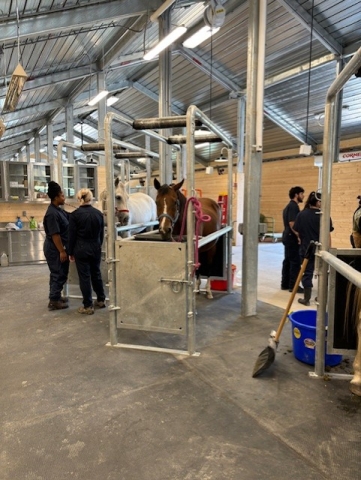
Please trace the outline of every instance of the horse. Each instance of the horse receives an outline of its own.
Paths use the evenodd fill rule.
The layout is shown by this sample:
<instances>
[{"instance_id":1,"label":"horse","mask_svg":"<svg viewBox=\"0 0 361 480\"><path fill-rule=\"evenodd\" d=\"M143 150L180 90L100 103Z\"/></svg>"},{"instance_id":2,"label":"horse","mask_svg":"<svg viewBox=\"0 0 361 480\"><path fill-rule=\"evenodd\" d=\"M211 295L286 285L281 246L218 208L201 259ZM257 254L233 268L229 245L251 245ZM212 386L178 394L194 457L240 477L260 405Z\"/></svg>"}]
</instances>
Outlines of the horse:
<instances>
[{"instance_id":1,"label":"horse","mask_svg":"<svg viewBox=\"0 0 361 480\"><path fill-rule=\"evenodd\" d=\"M119 177L116 177L114 182L115 190L115 210L116 224L122 226L138 224L142 224L157 220L157 213L155 201L150 196L140 192L129 195L126 190L127 184L124 184ZM102 201L103 212L106 212L106 202L107 192L103 191L100 197ZM123 239L131 235L129 230L120 234ZM140 232L144 230L144 227L140 227L132 230L132 234Z\"/></svg>"},{"instance_id":2,"label":"horse","mask_svg":"<svg viewBox=\"0 0 361 480\"><path fill-rule=\"evenodd\" d=\"M169 185L166 184L161 186L158 180L154 178L154 186L157 191L156 203L159 226L159 231L162 240L167 241L171 240L173 235L179 235L181 232L183 217L188 214L185 210L187 199L180 190L184 182L184 178L180 183ZM198 199L201 205L202 213L210 217L210 221L202 222L199 233L200 236L206 236L221 229L221 208L215 201L209 198L203 197ZM217 248L217 239L209 243L199 249L200 260L204 274L207 278L206 291L206 295L209 299L213 298L210 286L210 275ZM197 268L196 277L197 275L196 290L199 294L200 282L200 272ZM186 234L186 222L185 229L183 233Z\"/></svg>"}]
</instances>

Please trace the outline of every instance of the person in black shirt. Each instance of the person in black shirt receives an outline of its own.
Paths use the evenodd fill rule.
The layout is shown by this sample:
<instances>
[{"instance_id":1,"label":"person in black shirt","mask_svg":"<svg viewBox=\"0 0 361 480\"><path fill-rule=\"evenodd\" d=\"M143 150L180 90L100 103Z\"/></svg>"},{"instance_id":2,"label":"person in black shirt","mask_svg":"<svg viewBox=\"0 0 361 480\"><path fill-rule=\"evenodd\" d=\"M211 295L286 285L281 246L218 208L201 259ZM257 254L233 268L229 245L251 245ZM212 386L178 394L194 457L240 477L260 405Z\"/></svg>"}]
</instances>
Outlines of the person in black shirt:
<instances>
[{"instance_id":1,"label":"person in black shirt","mask_svg":"<svg viewBox=\"0 0 361 480\"><path fill-rule=\"evenodd\" d=\"M292 291L296 281L300 268L299 245L299 241L297 233L293 230L294 223L299 212L300 212L299 203L303 203L304 193L304 189L298 185L290 189L289 194L290 201L283 211L283 219L284 229L282 237L282 241L284 246L284 258L282 266L281 289ZM300 286L297 293L303 293L303 290Z\"/></svg>"},{"instance_id":2,"label":"person in black shirt","mask_svg":"<svg viewBox=\"0 0 361 480\"><path fill-rule=\"evenodd\" d=\"M43 219L43 223L46 236L43 249L44 253L50 272L50 283L49 302L48 306L49 310L54 310L63 309L68 307L67 299L60 297L63 287L67 280L69 268L69 259L66 251L68 239L69 214L59 207L65 203L65 197L60 185L51 180L48 185L48 195L51 200L50 204Z\"/></svg>"},{"instance_id":3,"label":"person in black shirt","mask_svg":"<svg viewBox=\"0 0 361 480\"><path fill-rule=\"evenodd\" d=\"M300 245L299 252L302 259L304 258L308 247L312 240L318 242L320 233L321 195L319 192L314 191L310 193L303 210L297 217L295 222L293 228L299 235L301 243ZM304 299L298 299L298 302L309 307L312 294L313 282L312 283L315 259L314 254L309 260L305 271L302 278L302 282L304 287ZM331 218L330 220L330 233L334 230Z\"/></svg>"},{"instance_id":4,"label":"person in black shirt","mask_svg":"<svg viewBox=\"0 0 361 480\"><path fill-rule=\"evenodd\" d=\"M100 269L101 257L101 248L104 237L104 218L102 213L91 205L93 197L92 192L88 189L83 188L77 194L77 198L81 206L70 215L69 230L69 243L68 250L70 261L75 261L79 279L79 283L83 298L83 306L78 309L79 313L90 315L94 313L94 306L101 308L105 308L105 296L103 283ZM97 297L95 304L93 304L92 295L92 287Z\"/></svg>"}]
</instances>

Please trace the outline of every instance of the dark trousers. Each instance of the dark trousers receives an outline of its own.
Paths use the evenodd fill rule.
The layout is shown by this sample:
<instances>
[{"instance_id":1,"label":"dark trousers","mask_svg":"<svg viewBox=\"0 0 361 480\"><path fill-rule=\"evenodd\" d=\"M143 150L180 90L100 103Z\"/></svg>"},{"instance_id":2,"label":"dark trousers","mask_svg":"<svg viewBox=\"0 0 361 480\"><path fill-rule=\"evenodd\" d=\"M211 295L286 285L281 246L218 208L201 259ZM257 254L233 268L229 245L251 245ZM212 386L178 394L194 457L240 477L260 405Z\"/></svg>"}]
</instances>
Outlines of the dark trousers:
<instances>
[{"instance_id":1,"label":"dark trousers","mask_svg":"<svg viewBox=\"0 0 361 480\"><path fill-rule=\"evenodd\" d=\"M283 262L282 267L281 288L288 289L293 289L300 269L300 264L299 247L298 243L292 243L284 246L284 258Z\"/></svg>"},{"instance_id":2,"label":"dark trousers","mask_svg":"<svg viewBox=\"0 0 361 480\"><path fill-rule=\"evenodd\" d=\"M77 246L74 252L76 266L79 278L79 284L83 299L83 304L85 308L89 307L93 305L92 294L92 288L96 294L98 301L104 301L105 297L104 288L100 270L101 254L101 247L95 244L84 244Z\"/></svg>"},{"instance_id":3,"label":"dark trousers","mask_svg":"<svg viewBox=\"0 0 361 480\"><path fill-rule=\"evenodd\" d=\"M312 288L313 286L313 277L315 262L315 257L313 254L309 260L302 278L302 283L305 288ZM301 257L301 261L305 260Z\"/></svg>"},{"instance_id":4,"label":"dark trousers","mask_svg":"<svg viewBox=\"0 0 361 480\"><path fill-rule=\"evenodd\" d=\"M60 261L60 255L58 250L53 243L48 240L45 240L44 247L44 253L50 272L50 279L49 283L50 287L49 294L49 299L52 301L59 301L61 298L61 293L66 282L68 277L69 265L69 261L63 262Z\"/></svg>"}]
</instances>

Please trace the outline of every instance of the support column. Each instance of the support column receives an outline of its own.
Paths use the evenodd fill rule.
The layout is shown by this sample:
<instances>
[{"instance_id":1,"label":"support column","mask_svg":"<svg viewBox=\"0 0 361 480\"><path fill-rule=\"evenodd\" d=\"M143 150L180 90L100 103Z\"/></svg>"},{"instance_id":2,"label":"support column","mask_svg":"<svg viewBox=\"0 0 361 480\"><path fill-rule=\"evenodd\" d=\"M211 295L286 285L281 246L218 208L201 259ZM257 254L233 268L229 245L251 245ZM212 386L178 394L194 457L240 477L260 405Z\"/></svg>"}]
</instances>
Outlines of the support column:
<instances>
[{"instance_id":1,"label":"support column","mask_svg":"<svg viewBox=\"0 0 361 480\"><path fill-rule=\"evenodd\" d=\"M52 165L54 161L53 146L53 125L50 121L50 123L47 123L47 150L48 162L51 166Z\"/></svg>"},{"instance_id":2,"label":"support column","mask_svg":"<svg viewBox=\"0 0 361 480\"><path fill-rule=\"evenodd\" d=\"M258 270L258 228L260 208L260 199L262 164L262 135L263 107L264 58L266 23L266 0L255 0L249 3L249 27L247 73L247 91L245 153L245 180L243 252L242 267L242 297L241 312L243 316L251 316L256 314Z\"/></svg>"},{"instance_id":3,"label":"support column","mask_svg":"<svg viewBox=\"0 0 361 480\"><path fill-rule=\"evenodd\" d=\"M40 156L40 135L37 133L34 138L34 160L35 162L39 162L41 161Z\"/></svg>"},{"instance_id":4,"label":"support column","mask_svg":"<svg viewBox=\"0 0 361 480\"><path fill-rule=\"evenodd\" d=\"M170 48L167 48L159 54L159 117L171 116L171 78L172 74L171 69L171 53ZM160 183L163 184L165 183L170 184L172 181L172 155L171 146L159 141L159 148L160 160L159 164L160 174ZM159 19L159 40L163 39L170 32L171 26L171 11L167 9ZM168 137L170 133L170 129L163 129L159 131L161 135Z\"/></svg>"},{"instance_id":5,"label":"support column","mask_svg":"<svg viewBox=\"0 0 361 480\"><path fill-rule=\"evenodd\" d=\"M74 133L73 131L74 127L73 106L72 104L68 104L65 110L66 132L66 141L70 143L74 143ZM73 149L71 148L67 148L67 163L72 164L74 163L74 156Z\"/></svg>"},{"instance_id":6,"label":"support column","mask_svg":"<svg viewBox=\"0 0 361 480\"><path fill-rule=\"evenodd\" d=\"M107 107L107 98L105 97L98 102L98 143L104 143L105 139L104 130L104 121L106 113ZM105 79L105 75L103 71L97 73L97 87L98 93L106 89ZM99 151L99 165L105 165L105 158L103 154Z\"/></svg>"},{"instance_id":7,"label":"support column","mask_svg":"<svg viewBox=\"0 0 361 480\"><path fill-rule=\"evenodd\" d=\"M31 148L30 144L27 144L26 147L26 162L29 163L30 163L30 154Z\"/></svg>"}]
</instances>

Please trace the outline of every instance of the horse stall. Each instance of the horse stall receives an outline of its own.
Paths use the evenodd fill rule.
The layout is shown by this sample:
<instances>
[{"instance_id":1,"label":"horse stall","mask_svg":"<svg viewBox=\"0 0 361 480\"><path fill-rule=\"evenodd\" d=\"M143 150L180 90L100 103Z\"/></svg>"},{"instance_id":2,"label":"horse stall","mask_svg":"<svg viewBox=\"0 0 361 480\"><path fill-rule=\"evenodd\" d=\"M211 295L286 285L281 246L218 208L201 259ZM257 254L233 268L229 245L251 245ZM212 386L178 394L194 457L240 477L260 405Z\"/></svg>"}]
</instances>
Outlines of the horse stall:
<instances>
[{"instance_id":1,"label":"horse stall","mask_svg":"<svg viewBox=\"0 0 361 480\"><path fill-rule=\"evenodd\" d=\"M119 240L113 214L108 217L107 244L107 262L109 269L109 309L110 346L189 355L197 355L195 341L196 320L195 261L195 215L193 207L186 210L188 231L182 242L168 241L160 241L159 233L150 232ZM232 144L197 107L190 106L185 116L135 120L132 127L145 130L153 128L171 127L174 120L177 126L187 127L187 135L179 141L187 145L187 190L195 198L194 177L194 164L195 126L204 124L228 146L228 169L232 170ZM141 345L133 341L133 334L129 343L118 343L118 332L129 330L170 334L185 337L186 348L161 347L157 345ZM105 120L105 158L107 177L107 211L114 211L115 207L112 137L111 125L113 120L130 122L115 113L107 113ZM232 205L229 201L227 216L229 224L211 235L200 239L199 246L203 246L219 237L225 236L221 243L225 244L227 253L226 257L228 288L229 293L231 289L232 213ZM229 179L228 197L232 199L232 175ZM151 136L157 135L160 141L167 142L165 138L152 131Z\"/></svg>"}]
</instances>

